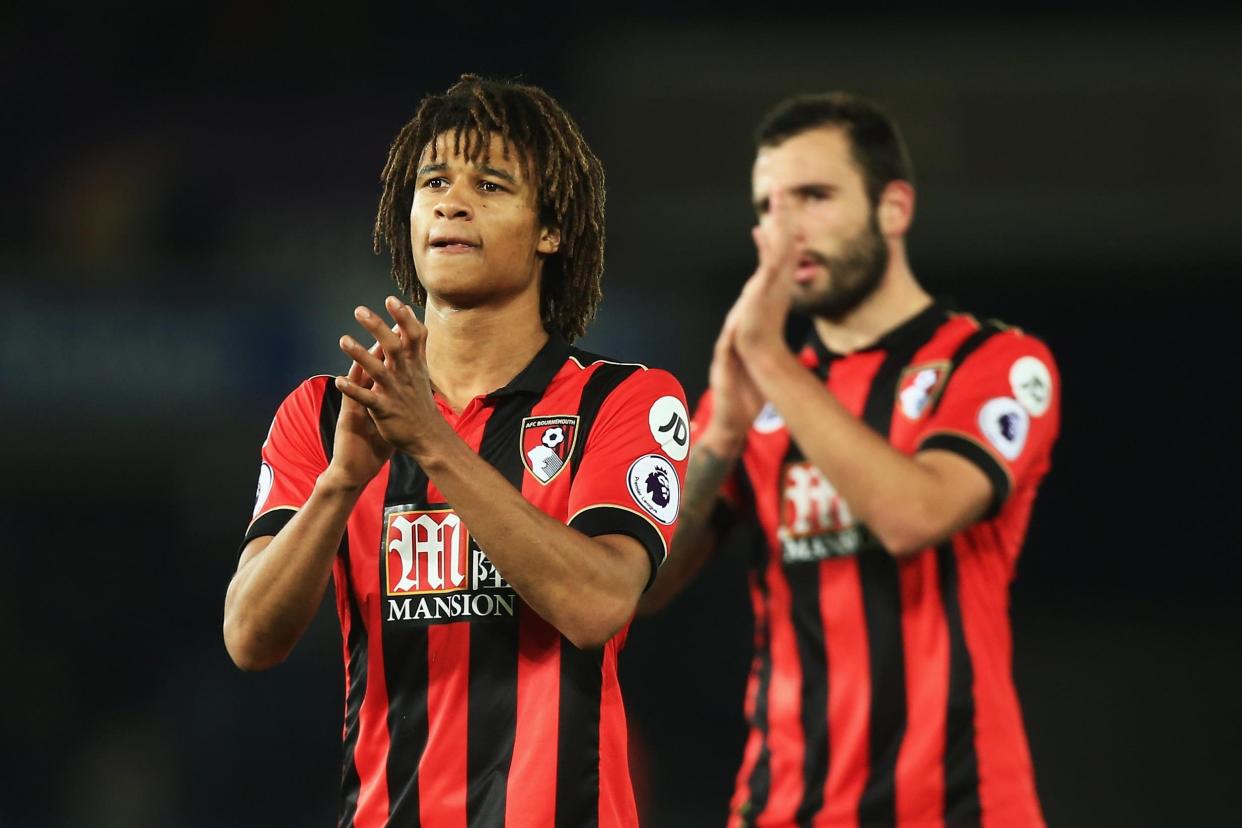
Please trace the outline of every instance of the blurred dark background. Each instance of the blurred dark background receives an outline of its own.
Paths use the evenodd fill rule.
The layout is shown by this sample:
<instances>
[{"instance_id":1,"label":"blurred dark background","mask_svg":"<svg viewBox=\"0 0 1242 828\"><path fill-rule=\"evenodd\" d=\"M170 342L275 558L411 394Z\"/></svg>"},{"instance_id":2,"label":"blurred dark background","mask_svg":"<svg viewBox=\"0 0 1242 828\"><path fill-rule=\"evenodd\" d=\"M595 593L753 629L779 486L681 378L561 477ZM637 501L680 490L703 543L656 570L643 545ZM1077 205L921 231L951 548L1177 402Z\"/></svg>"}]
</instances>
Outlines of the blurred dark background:
<instances>
[{"instance_id":1,"label":"blurred dark background","mask_svg":"<svg viewBox=\"0 0 1242 828\"><path fill-rule=\"evenodd\" d=\"M1235 283L1242 268L1242 19L1218 13L1128 14L1102 8L987 15L853 8L586 11L584 6L416 5L400 11L360 5L226 2L180 9L29 4L3 12L0 28L0 448L4 555L0 610L3 828L334 825L342 691L340 639L328 607L288 663L266 674L244 675L231 666L220 639L221 603L251 506L260 445L278 401L306 375L343 370L335 338L352 327L350 308L389 293L385 262L369 246L385 148L426 92L443 90L463 71L521 77L549 89L576 115L610 176L606 302L585 346L674 369L693 400L703 390L714 331L753 263L748 195L752 124L776 101L793 92L846 88L882 100L904 128L918 171L919 213L909 245L916 272L934 292L1042 335L1057 355L1064 378L1064 426L1012 592L1017 672L1045 811L1052 826L1211 826L1235 823L1242 688L1238 612L1239 315ZM751 635L742 556L736 542L666 615L635 623L623 665L646 826L720 826L742 745L741 703Z\"/></svg>"}]
</instances>

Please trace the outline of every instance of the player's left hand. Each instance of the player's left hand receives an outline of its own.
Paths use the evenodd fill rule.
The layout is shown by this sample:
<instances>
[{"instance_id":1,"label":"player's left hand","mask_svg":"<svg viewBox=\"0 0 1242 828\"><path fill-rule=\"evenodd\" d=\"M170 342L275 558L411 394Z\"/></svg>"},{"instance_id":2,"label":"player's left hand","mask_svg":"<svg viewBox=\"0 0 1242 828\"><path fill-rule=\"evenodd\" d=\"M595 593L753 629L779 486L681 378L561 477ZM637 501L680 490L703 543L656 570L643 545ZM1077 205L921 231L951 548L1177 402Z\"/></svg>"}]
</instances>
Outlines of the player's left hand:
<instances>
[{"instance_id":1,"label":"player's left hand","mask_svg":"<svg viewBox=\"0 0 1242 828\"><path fill-rule=\"evenodd\" d=\"M381 435L396 448L415 457L421 456L442 436L446 425L435 404L426 361L426 330L408 305L390 295L384 304L396 324L391 328L374 312L362 305L355 309L355 319L375 338L379 353L371 353L351 336L343 336L339 343L342 351L356 362L374 382L369 389L345 376L336 378L336 386L344 395L366 407Z\"/></svg>"},{"instance_id":2,"label":"player's left hand","mask_svg":"<svg viewBox=\"0 0 1242 828\"><path fill-rule=\"evenodd\" d=\"M769 212L752 231L759 258L758 268L746 283L728 318L734 329L735 348L744 361L751 355L776 349L787 350L784 340L784 325L790 309L798 251L790 204L784 193L772 192Z\"/></svg>"}]
</instances>

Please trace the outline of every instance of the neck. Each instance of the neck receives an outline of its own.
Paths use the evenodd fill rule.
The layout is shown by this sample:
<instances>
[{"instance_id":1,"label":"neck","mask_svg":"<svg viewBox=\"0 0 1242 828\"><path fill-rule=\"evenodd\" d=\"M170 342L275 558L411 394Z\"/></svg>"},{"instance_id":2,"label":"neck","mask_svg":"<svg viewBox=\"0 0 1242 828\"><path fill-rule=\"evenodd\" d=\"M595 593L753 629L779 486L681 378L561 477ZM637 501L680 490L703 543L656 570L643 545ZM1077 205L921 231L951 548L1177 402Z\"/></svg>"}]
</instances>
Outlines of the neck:
<instances>
[{"instance_id":1,"label":"neck","mask_svg":"<svg viewBox=\"0 0 1242 828\"><path fill-rule=\"evenodd\" d=\"M427 365L433 387L455 411L461 411L473 398L500 389L529 364L548 339L540 318L538 292L532 291L523 293L501 303L467 308L456 307L434 296L428 296L424 323L427 329Z\"/></svg>"},{"instance_id":2,"label":"neck","mask_svg":"<svg viewBox=\"0 0 1242 828\"><path fill-rule=\"evenodd\" d=\"M838 319L814 318L814 327L821 341L834 353L847 354L870 345L887 333L919 313L931 304L932 298L918 283L910 269L902 248L896 246L891 249L889 266L876 290L856 308Z\"/></svg>"}]
</instances>

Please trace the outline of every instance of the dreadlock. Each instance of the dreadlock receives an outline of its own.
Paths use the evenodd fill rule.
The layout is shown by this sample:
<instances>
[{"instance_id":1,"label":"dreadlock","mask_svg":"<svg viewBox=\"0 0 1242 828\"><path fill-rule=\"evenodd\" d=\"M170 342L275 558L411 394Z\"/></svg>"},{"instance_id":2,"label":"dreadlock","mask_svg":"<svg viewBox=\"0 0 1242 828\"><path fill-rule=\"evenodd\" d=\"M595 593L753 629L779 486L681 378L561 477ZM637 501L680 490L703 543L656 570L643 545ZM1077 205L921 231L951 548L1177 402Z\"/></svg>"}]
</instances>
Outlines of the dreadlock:
<instances>
[{"instance_id":1,"label":"dreadlock","mask_svg":"<svg viewBox=\"0 0 1242 828\"><path fill-rule=\"evenodd\" d=\"M383 187L375 224L374 245L377 254L386 246L392 258L391 273L398 287L422 306L426 301L426 289L418 279L412 253L409 210L413 199L418 161L425 147L436 153L436 137L451 134L453 151L472 163L485 162L491 136L500 136L506 160L514 149L525 164L528 179L538 184L537 206L541 223L560 230L560 246L543 264L540 313L545 328L557 331L571 342L583 335L602 298L605 187L603 168L567 112L543 90L531 85L485 79L465 73L445 94L424 96L416 113L394 140L381 176Z\"/></svg>"}]
</instances>

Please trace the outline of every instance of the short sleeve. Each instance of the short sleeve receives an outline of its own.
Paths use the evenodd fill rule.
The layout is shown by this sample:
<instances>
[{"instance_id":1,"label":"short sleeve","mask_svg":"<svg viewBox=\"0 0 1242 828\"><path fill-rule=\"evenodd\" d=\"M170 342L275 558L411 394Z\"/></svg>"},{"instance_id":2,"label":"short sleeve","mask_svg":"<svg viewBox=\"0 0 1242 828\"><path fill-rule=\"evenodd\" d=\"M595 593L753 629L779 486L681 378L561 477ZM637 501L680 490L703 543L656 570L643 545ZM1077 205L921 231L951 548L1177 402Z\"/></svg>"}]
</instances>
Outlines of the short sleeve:
<instances>
[{"instance_id":1,"label":"short sleeve","mask_svg":"<svg viewBox=\"0 0 1242 828\"><path fill-rule=\"evenodd\" d=\"M1011 492L1041 475L1047 466L1060 423L1060 377L1049 349L1039 339L1011 329L994 335L953 369L943 393L919 437L918 450L950 450L977 465L991 481L994 497L987 518L997 515Z\"/></svg>"},{"instance_id":2,"label":"short sleeve","mask_svg":"<svg viewBox=\"0 0 1242 828\"><path fill-rule=\"evenodd\" d=\"M278 409L261 449L261 463L252 520L244 535L242 547L257 537L277 534L308 499L319 475L327 468L328 460L324 445L322 421L329 379L321 376L306 380L284 400Z\"/></svg>"},{"instance_id":3,"label":"short sleeve","mask_svg":"<svg viewBox=\"0 0 1242 828\"><path fill-rule=\"evenodd\" d=\"M678 381L670 373L656 369L639 369L619 384L604 400L593 422L569 494L569 525L587 535L626 534L640 541L650 556L652 566L650 583L666 556L677 523L690 443L690 423L684 393Z\"/></svg>"}]
</instances>

